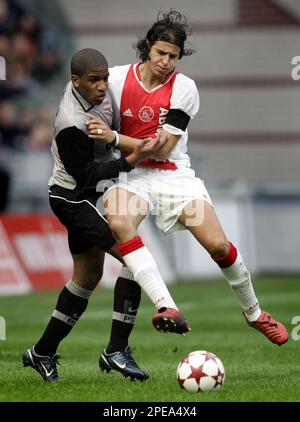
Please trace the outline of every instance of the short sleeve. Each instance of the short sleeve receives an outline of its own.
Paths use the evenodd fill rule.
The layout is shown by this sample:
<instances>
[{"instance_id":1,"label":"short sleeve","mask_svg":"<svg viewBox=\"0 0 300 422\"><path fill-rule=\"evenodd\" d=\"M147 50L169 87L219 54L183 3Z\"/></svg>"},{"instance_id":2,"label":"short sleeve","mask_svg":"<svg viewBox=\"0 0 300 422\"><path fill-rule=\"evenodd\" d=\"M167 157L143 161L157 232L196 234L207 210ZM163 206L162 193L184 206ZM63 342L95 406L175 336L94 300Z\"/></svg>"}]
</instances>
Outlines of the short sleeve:
<instances>
[{"instance_id":1,"label":"short sleeve","mask_svg":"<svg viewBox=\"0 0 300 422\"><path fill-rule=\"evenodd\" d=\"M170 100L170 109L176 109L181 110L185 113L191 118L194 118L199 109L200 104L200 100L197 88L195 83L193 80L182 74L178 74L176 77L173 88L173 91Z\"/></svg>"}]
</instances>

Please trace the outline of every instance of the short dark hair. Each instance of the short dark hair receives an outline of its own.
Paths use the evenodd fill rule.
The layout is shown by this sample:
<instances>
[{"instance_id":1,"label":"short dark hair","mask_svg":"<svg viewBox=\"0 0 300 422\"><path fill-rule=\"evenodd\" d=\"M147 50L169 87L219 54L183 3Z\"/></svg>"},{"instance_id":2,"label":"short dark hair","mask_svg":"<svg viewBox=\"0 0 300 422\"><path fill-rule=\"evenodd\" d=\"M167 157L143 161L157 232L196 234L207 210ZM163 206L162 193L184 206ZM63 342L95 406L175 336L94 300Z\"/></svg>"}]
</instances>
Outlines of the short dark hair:
<instances>
[{"instance_id":1,"label":"short dark hair","mask_svg":"<svg viewBox=\"0 0 300 422\"><path fill-rule=\"evenodd\" d=\"M88 48L77 51L73 56L71 60L71 74L74 75L81 76L88 71L100 66L108 66L107 60L104 55L97 50Z\"/></svg>"},{"instance_id":2,"label":"short dark hair","mask_svg":"<svg viewBox=\"0 0 300 422\"><path fill-rule=\"evenodd\" d=\"M188 25L186 17L182 14L174 9L170 9L168 13L160 11L157 17L157 20L148 31L145 37L141 38L136 45L138 58L144 62L148 59L150 50L153 45L156 41L164 41L178 46L180 49L179 60L185 55L189 56L194 53L195 50L191 48L185 50L185 42L188 36L191 35L191 30Z\"/></svg>"}]
</instances>

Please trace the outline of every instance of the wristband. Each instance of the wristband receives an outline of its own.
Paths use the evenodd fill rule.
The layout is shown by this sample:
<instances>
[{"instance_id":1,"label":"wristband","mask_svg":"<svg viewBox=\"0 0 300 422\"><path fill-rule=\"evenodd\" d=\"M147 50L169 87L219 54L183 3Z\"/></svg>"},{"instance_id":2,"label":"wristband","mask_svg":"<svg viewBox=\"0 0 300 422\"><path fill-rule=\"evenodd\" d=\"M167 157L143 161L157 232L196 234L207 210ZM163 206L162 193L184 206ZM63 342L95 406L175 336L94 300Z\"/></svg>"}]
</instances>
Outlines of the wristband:
<instances>
[{"instance_id":1,"label":"wristband","mask_svg":"<svg viewBox=\"0 0 300 422\"><path fill-rule=\"evenodd\" d=\"M119 143L120 139L119 137L119 133L117 131L113 130L114 134L115 134L115 138L114 139L110 145L113 147L117 147Z\"/></svg>"},{"instance_id":2,"label":"wristband","mask_svg":"<svg viewBox=\"0 0 300 422\"><path fill-rule=\"evenodd\" d=\"M112 142L106 145L106 149L107 151L114 147L117 147L119 143L119 133L117 131L113 130L113 131L115 135L115 137Z\"/></svg>"}]
</instances>

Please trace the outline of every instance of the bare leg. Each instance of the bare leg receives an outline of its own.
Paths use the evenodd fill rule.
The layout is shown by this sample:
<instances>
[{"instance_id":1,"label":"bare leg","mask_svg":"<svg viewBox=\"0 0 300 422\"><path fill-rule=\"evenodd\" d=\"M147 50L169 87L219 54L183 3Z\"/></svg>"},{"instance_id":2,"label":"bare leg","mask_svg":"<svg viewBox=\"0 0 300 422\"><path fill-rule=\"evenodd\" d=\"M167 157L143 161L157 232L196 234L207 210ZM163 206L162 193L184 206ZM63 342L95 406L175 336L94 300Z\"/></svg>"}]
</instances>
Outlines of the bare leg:
<instances>
[{"instance_id":1,"label":"bare leg","mask_svg":"<svg viewBox=\"0 0 300 422\"><path fill-rule=\"evenodd\" d=\"M206 201L194 200L185 207L179 220L182 224L186 225L187 228L199 242L207 251L219 266L225 278L226 278L238 299L243 310L249 320L253 321L258 319L261 313L254 291L251 280L250 274L244 264L241 256L234 246L227 240L219 221L212 206Z\"/></svg>"}]
</instances>

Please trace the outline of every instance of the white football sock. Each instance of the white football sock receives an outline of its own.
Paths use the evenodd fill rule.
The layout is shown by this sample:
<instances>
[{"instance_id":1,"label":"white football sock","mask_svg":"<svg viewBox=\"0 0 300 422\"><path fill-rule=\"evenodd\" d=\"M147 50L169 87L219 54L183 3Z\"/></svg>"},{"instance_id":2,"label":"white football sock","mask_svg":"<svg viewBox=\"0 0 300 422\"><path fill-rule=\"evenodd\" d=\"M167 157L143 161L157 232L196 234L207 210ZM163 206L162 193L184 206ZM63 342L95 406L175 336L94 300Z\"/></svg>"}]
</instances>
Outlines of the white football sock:
<instances>
[{"instance_id":1,"label":"white football sock","mask_svg":"<svg viewBox=\"0 0 300 422\"><path fill-rule=\"evenodd\" d=\"M173 300L163 280L153 257L147 248L144 246L125 255L123 258L126 264L133 274L135 280L145 292L148 296L156 308L159 309L163 307L178 309Z\"/></svg>"},{"instance_id":2,"label":"white football sock","mask_svg":"<svg viewBox=\"0 0 300 422\"><path fill-rule=\"evenodd\" d=\"M248 320L252 322L257 320L260 316L261 312L258 301L255 294L251 280L251 277L249 272L245 266L241 256L238 251L237 257L235 261L230 267L226 268L221 268L221 270L229 284L237 297L244 312Z\"/></svg>"}]
</instances>

